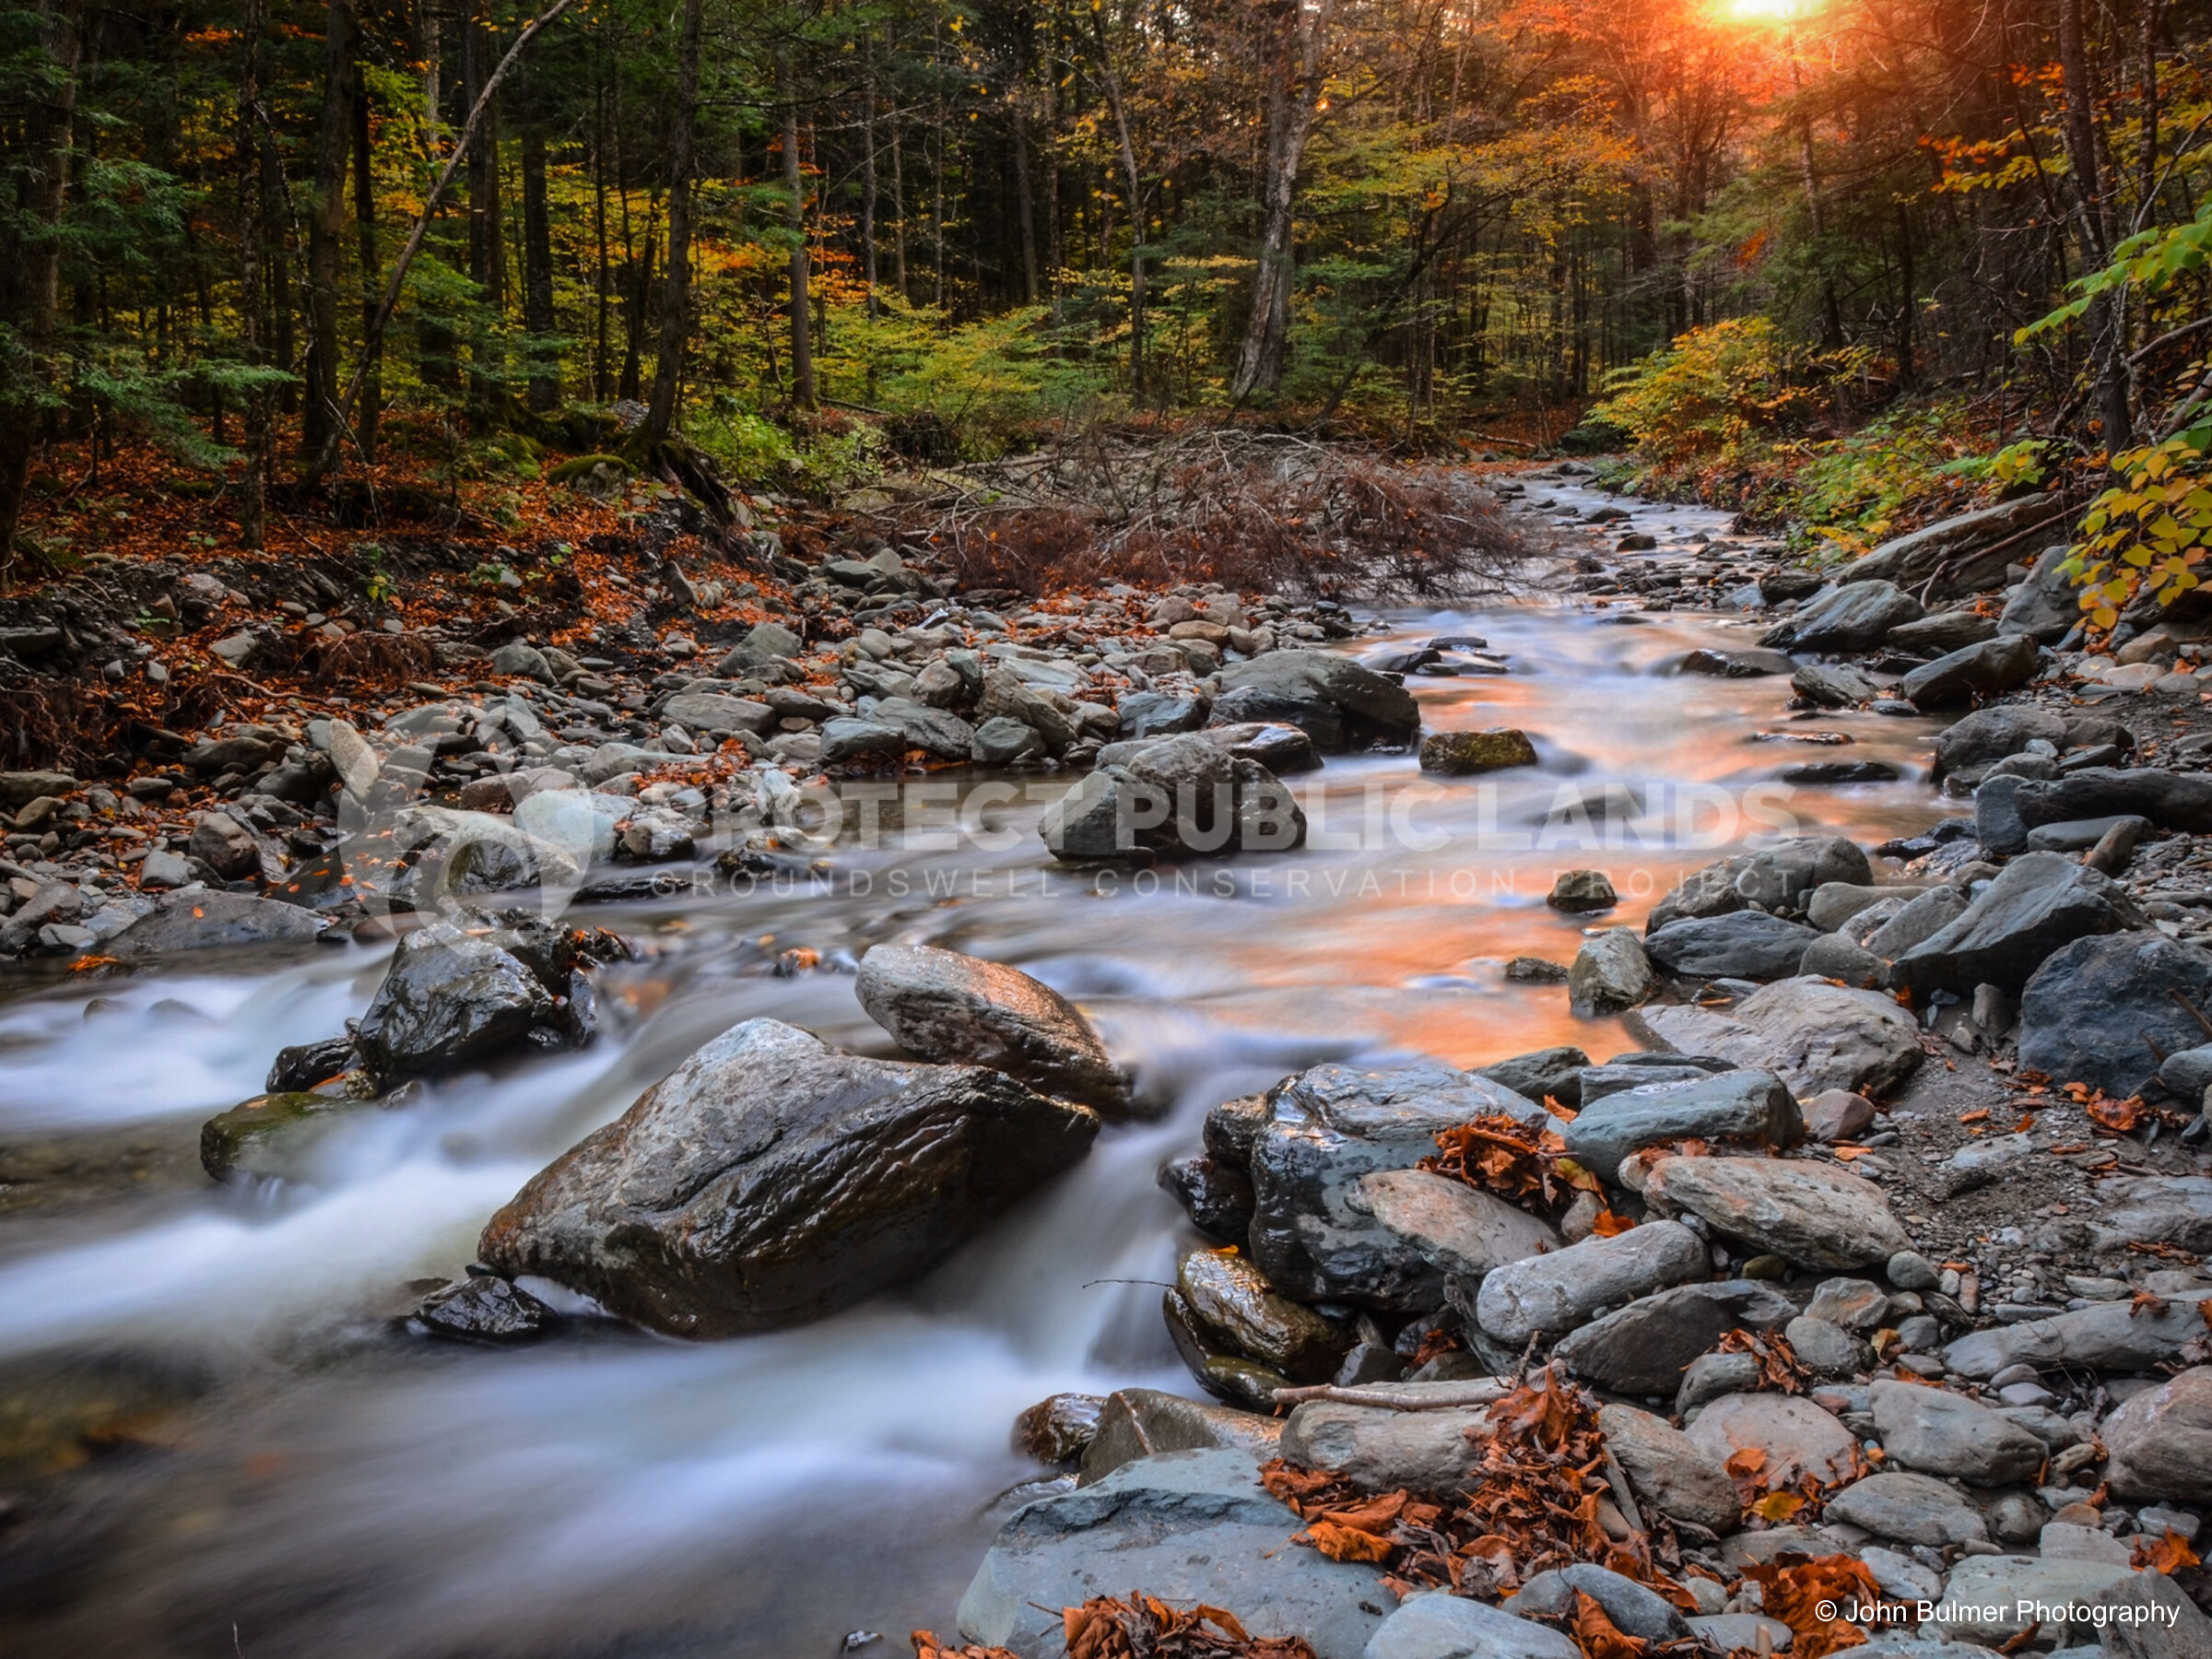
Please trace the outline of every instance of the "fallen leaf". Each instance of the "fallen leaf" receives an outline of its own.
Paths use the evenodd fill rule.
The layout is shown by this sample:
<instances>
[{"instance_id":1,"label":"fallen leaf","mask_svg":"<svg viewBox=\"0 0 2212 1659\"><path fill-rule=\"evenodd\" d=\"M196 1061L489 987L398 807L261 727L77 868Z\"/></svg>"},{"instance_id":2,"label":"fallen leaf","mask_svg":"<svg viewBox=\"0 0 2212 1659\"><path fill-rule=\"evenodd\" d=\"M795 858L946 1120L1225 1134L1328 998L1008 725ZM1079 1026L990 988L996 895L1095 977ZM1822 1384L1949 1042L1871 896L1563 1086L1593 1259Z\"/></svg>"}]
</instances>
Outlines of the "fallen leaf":
<instances>
[{"instance_id":1,"label":"fallen leaf","mask_svg":"<svg viewBox=\"0 0 2212 1659\"><path fill-rule=\"evenodd\" d=\"M2146 1537L2137 1537L2133 1553L2133 1564L2137 1570L2153 1571L2168 1575L2200 1565L2202 1559L2192 1548L2188 1540L2169 1529L2160 1539L2153 1541Z\"/></svg>"},{"instance_id":2,"label":"fallen leaf","mask_svg":"<svg viewBox=\"0 0 2212 1659\"><path fill-rule=\"evenodd\" d=\"M1585 1592L1579 1590L1574 1592L1576 1606L1572 1623L1573 1633L1587 1659L1642 1659L1649 1653L1649 1641L1620 1630L1612 1621L1601 1605Z\"/></svg>"}]
</instances>

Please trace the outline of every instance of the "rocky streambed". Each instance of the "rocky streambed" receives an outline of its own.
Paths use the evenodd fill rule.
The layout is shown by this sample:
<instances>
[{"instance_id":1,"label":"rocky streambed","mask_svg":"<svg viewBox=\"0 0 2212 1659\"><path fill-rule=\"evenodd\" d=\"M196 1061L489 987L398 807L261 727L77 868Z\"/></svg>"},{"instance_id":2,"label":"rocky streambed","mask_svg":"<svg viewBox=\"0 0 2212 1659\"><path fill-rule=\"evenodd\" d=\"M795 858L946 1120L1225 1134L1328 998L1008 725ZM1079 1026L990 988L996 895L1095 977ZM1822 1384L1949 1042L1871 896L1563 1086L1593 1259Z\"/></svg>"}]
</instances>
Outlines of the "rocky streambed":
<instances>
[{"instance_id":1,"label":"rocky streambed","mask_svg":"<svg viewBox=\"0 0 2212 1659\"><path fill-rule=\"evenodd\" d=\"M2206 1500L2212 1186L2200 1161L2208 999L2189 641L2169 627L2129 676L2073 657L2028 524L1993 521L1823 583L1704 512L1614 500L1561 468L1509 486L1517 511L1559 531L1564 561L1524 601L1366 616L1201 590L988 613L912 590L895 558L818 577L870 625L833 653L755 630L715 671L629 687L515 653L474 691L201 743L159 793L22 775L7 946L30 959L0 1019L0 1490L11 1652L774 1654L898 1650L917 1625L1030 1655L1060 1652L1060 1606L1135 1592L1219 1606L1330 1658L1598 1652L1613 1628L1653 1652L1817 1650L1846 1632L1807 1609L1841 1585L1878 1647L2206 1652L2191 1550ZM165 799L193 778L222 798L156 846L117 803ZM1577 1518L1496 1507L1532 1488Z\"/></svg>"}]
</instances>

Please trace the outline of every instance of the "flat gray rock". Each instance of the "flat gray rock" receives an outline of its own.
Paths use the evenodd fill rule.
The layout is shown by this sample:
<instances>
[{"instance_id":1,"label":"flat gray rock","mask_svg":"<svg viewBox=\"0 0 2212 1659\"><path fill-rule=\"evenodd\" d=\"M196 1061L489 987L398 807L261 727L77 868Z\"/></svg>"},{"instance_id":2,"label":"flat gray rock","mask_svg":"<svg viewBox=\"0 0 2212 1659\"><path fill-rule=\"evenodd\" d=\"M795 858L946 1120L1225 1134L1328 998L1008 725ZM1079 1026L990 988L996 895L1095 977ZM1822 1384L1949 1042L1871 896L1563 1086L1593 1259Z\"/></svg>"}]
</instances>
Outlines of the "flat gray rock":
<instances>
[{"instance_id":1,"label":"flat gray rock","mask_svg":"<svg viewBox=\"0 0 2212 1659\"><path fill-rule=\"evenodd\" d=\"M1692 1230L1675 1221L1653 1220L1610 1238L1594 1235L1563 1249L1494 1269L1482 1280L1474 1303L1480 1328L1500 1345L1517 1348L1535 1335L1559 1335L1584 1324L1600 1308L1623 1306L1653 1292L1696 1277L1707 1271L1707 1246Z\"/></svg>"},{"instance_id":2,"label":"flat gray rock","mask_svg":"<svg viewBox=\"0 0 2212 1659\"><path fill-rule=\"evenodd\" d=\"M1720 1144L1744 1143L1786 1150L1804 1139L1804 1124L1795 1098L1773 1073L1750 1068L1642 1085L1588 1102L1563 1133L1567 1152L1585 1168L1611 1183L1624 1158L1644 1147L1693 1137Z\"/></svg>"},{"instance_id":3,"label":"flat gray rock","mask_svg":"<svg viewBox=\"0 0 2212 1659\"><path fill-rule=\"evenodd\" d=\"M241 894L205 889L165 892L149 912L111 939L104 953L129 960L192 950L300 942L312 939L327 926L325 920L299 906Z\"/></svg>"},{"instance_id":4,"label":"flat gray rock","mask_svg":"<svg viewBox=\"0 0 2212 1659\"><path fill-rule=\"evenodd\" d=\"M1576 1374L1621 1393L1641 1395L1670 1395L1679 1387L1685 1369L1732 1328L1772 1329L1794 1315L1795 1308L1785 1296L1760 1282L1741 1279L1680 1286L1647 1296L1577 1330L1559 1344L1554 1353Z\"/></svg>"},{"instance_id":5,"label":"flat gray rock","mask_svg":"<svg viewBox=\"0 0 2212 1659\"><path fill-rule=\"evenodd\" d=\"M1971 1379L1986 1380L2010 1365L2025 1362L2044 1371L2070 1367L2122 1372L2147 1371L2177 1357L2185 1344L2205 1335L2208 1325L2198 1311L2203 1297L2170 1299L2162 1309L2136 1312L2129 1302L2102 1303L2038 1320L1969 1333L1949 1344L1942 1352L1947 1368Z\"/></svg>"},{"instance_id":6,"label":"flat gray rock","mask_svg":"<svg viewBox=\"0 0 2212 1659\"><path fill-rule=\"evenodd\" d=\"M1897 1220L1878 1186L1828 1164L1781 1159L1674 1157L1658 1159L1646 1177L1645 1198L1663 1213L1693 1212L1722 1235L1759 1246L1803 1267L1839 1269L1884 1265L1894 1254L1912 1248L1912 1241Z\"/></svg>"},{"instance_id":7,"label":"flat gray rock","mask_svg":"<svg viewBox=\"0 0 2212 1659\"><path fill-rule=\"evenodd\" d=\"M1988 1539L1987 1524L1980 1512L1947 1483L1925 1475L1884 1471L1855 1482L1830 1499L1824 1512L1828 1520L1850 1524L1879 1536L1936 1547Z\"/></svg>"},{"instance_id":8,"label":"flat gray rock","mask_svg":"<svg viewBox=\"0 0 2212 1659\"><path fill-rule=\"evenodd\" d=\"M1924 1057L1917 1024L1889 995L1836 985L1816 978L1794 978L1762 986L1724 1013L1686 1005L1641 1009L1628 1023L1659 1045L1686 1053L1717 1055L1744 1067L1773 1071L1801 1100L1834 1088L1879 1099L1916 1069Z\"/></svg>"},{"instance_id":9,"label":"flat gray rock","mask_svg":"<svg viewBox=\"0 0 2212 1659\"><path fill-rule=\"evenodd\" d=\"M1321 1659L1361 1659L1371 1640L1397 1603L1372 1568L1330 1560L1316 1550L1288 1543L1302 1524L1293 1512L1261 1488L1254 1459L1235 1450L1172 1452L1131 1462L1095 1484L1025 1506L1003 1526L959 1604L959 1629L970 1641L1008 1648L1024 1659L1059 1659L1064 1650L1061 1609L1097 1595L1124 1596L1135 1587L1177 1606L1202 1603L1231 1609L1254 1636L1302 1636Z\"/></svg>"},{"instance_id":10,"label":"flat gray rock","mask_svg":"<svg viewBox=\"0 0 2212 1659\"><path fill-rule=\"evenodd\" d=\"M1411 1596L1379 1627L1364 1651L1363 1659L1583 1659L1580 1646L1559 1631L1473 1600L1444 1593L1430 1592Z\"/></svg>"}]
</instances>

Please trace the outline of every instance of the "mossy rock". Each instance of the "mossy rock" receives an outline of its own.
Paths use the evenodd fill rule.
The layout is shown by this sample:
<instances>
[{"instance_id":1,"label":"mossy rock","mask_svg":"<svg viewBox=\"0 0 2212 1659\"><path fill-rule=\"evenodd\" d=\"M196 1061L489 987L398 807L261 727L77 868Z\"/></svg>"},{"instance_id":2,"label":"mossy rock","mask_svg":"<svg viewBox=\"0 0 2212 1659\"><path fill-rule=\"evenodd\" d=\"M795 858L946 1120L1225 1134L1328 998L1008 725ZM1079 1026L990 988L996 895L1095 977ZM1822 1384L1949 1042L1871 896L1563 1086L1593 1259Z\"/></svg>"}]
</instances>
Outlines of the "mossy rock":
<instances>
[{"instance_id":1,"label":"mossy rock","mask_svg":"<svg viewBox=\"0 0 2212 1659\"><path fill-rule=\"evenodd\" d=\"M1423 771L1450 775L1467 775L1536 764L1538 757L1527 735L1516 728L1499 728L1479 732L1461 731L1430 733L1422 742L1418 763Z\"/></svg>"},{"instance_id":2,"label":"mossy rock","mask_svg":"<svg viewBox=\"0 0 2212 1659\"><path fill-rule=\"evenodd\" d=\"M602 464L615 467L626 476L634 472L634 464L621 455L607 453L592 453L574 457L559 463L548 469L546 476L548 481L555 484L566 484L591 472Z\"/></svg>"},{"instance_id":3,"label":"mossy rock","mask_svg":"<svg viewBox=\"0 0 2212 1659\"><path fill-rule=\"evenodd\" d=\"M334 1117L360 1108L362 1101L312 1093L281 1092L254 1097L207 1121L201 1129L200 1159L209 1176L224 1182L291 1177L311 1149L329 1129Z\"/></svg>"}]
</instances>

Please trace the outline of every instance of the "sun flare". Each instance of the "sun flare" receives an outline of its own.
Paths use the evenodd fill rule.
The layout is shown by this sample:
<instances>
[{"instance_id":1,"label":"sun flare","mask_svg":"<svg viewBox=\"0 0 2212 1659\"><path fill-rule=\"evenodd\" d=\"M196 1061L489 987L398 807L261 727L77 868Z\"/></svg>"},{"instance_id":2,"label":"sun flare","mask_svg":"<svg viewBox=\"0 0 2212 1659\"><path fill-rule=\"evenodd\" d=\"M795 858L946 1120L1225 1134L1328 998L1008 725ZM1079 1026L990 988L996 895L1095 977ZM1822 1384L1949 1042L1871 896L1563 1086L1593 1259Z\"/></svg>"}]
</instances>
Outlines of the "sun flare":
<instances>
[{"instance_id":1,"label":"sun flare","mask_svg":"<svg viewBox=\"0 0 2212 1659\"><path fill-rule=\"evenodd\" d=\"M1810 8L1810 0L1725 0L1726 7L1731 14L1740 19L1764 21L1788 21L1798 18Z\"/></svg>"}]
</instances>

